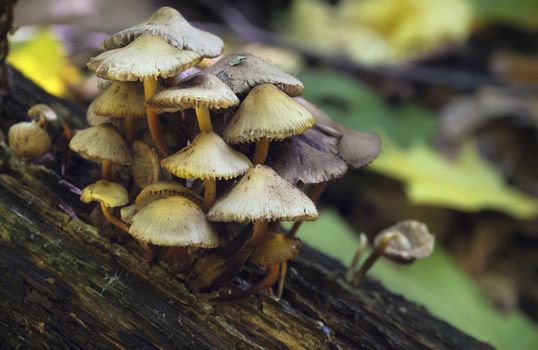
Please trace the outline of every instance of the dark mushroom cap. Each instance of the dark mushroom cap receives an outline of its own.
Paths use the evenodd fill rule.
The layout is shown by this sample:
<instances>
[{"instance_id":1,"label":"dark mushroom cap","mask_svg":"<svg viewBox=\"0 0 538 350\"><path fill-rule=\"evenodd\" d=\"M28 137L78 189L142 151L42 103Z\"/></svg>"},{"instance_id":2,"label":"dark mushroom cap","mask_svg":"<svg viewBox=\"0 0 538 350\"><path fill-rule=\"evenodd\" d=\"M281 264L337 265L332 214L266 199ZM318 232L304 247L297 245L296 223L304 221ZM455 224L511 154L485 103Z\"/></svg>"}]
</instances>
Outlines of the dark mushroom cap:
<instances>
[{"instance_id":1,"label":"dark mushroom cap","mask_svg":"<svg viewBox=\"0 0 538 350\"><path fill-rule=\"evenodd\" d=\"M287 234L278 232L280 233L271 233L253 252L249 259L253 264L263 267L267 267L291 260L297 256L302 248L302 244L300 240L296 238L287 236Z\"/></svg>"},{"instance_id":2,"label":"dark mushroom cap","mask_svg":"<svg viewBox=\"0 0 538 350\"><path fill-rule=\"evenodd\" d=\"M297 96L302 94L304 90L303 84L297 79L282 70L276 66L262 59L247 53L234 53L224 57L212 66L204 70L205 74L212 74L216 76L226 84L237 94L246 94L255 86L261 84L273 84L290 96Z\"/></svg>"},{"instance_id":3,"label":"dark mushroom cap","mask_svg":"<svg viewBox=\"0 0 538 350\"><path fill-rule=\"evenodd\" d=\"M375 134L348 129L339 124L336 124L336 128L343 134L342 138L339 144L339 155L345 160L349 167L356 169L364 167L371 163L371 162L377 158L381 150L381 142L379 137Z\"/></svg>"},{"instance_id":4,"label":"dark mushroom cap","mask_svg":"<svg viewBox=\"0 0 538 350\"><path fill-rule=\"evenodd\" d=\"M428 257L433 251L435 243L435 237L429 231L426 225L414 220L407 220L401 222L382 231L374 240L375 245L379 244L380 240L386 235L393 234L397 235L390 242L383 254L386 257L398 262L408 263L412 262L416 259L420 259Z\"/></svg>"}]
</instances>

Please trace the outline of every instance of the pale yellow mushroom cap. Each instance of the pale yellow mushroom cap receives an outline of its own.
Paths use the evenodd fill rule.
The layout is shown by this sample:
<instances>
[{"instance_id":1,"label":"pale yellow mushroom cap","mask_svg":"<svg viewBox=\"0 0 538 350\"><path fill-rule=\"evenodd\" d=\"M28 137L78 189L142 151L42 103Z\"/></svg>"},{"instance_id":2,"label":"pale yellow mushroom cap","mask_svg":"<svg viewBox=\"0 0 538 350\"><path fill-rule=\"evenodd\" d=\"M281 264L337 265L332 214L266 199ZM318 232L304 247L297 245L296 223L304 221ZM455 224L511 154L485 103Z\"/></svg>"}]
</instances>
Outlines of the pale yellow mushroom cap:
<instances>
[{"instance_id":1,"label":"pale yellow mushroom cap","mask_svg":"<svg viewBox=\"0 0 538 350\"><path fill-rule=\"evenodd\" d=\"M100 124L77 132L71 140L69 144L69 148L84 158L98 162L105 160L109 160L114 163L127 165L132 163L132 157L128 146L125 140L115 127L109 124Z\"/></svg>"},{"instance_id":2,"label":"pale yellow mushroom cap","mask_svg":"<svg viewBox=\"0 0 538 350\"><path fill-rule=\"evenodd\" d=\"M263 165L257 165L249 170L232 189L213 206L208 213L208 217L211 221L234 222L241 222L262 220L271 221L310 221L319 217L314 203L303 193L277 174L273 169Z\"/></svg>"},{"instance_id":3,"label":"pale yellow mushroom cap","mask_svg":"<svg viewBox=\"0 0 538 350\"><path fill-rule=\"evenodd\" d=\"M288 261L294 258L299 254L302 244L299 239L291 237L284 233L271 233L253 252L249 259L253 264L263 267L267 267L284 262Z\"/></svg>"},{"instance_id":4,"label":"pale yellow mushroom cap","mask_svg":"<svg viewBox=\"0 0 538 350\"><path fill-rule=\"evenodd\" d=\"M85 203L89 203L95 201L102 203L106 207L113 208L127 205L129 201L126 189L120 184L104 180L100 180L84 188L81 193L80 200Z\"/></svg>"},{"instance_id":5,"label":"pale yellow mushroom cap","mask_svg":"<svg viewBox=\"0 0 538 350\"><path fill-rule=\"evenodd\" d=\"M159 36L163 38L171 45L180 49L186 49L195 52L201 56L206 57L216 57L221 53L224 47L223 41L218 37L212 34L198 29L194 27L176 10L170 7L162 7L143 22L123 30L107 38L103 43L103 47L107 50L114 49L125 46L141 35L146 34L150 34Z\"/></svg>"},{"instance_id":6,"label":"pale yellow mushroom cap","mask_svg":"<svg viewBox=\"0 0 538 350\"><path fill-rule=\"evenodd\" d=\"M204 74L212 74L216 76L226 84L237 94L246 94L251 89L257 85L262 84L272 84L291 96L297 96L302 94L304 90L304 86L298 79L283 71L278 67L260 58L247 53L234 53L226 56L210 67L206 69Z\"/></svg>"},{"instance_id":7,"label":"pale yellow mushroom cap","mask_svg":"<svg viewBox=\"0 0 538 350\"><path fill-rule=\"evenodd\" d=\"M180 196L172 196L162 199L156 200L138 211L133 217L129 233L139 240L157 245L170 246L193 246L205 248L213 248L219 245L218 237L212 227L206 219L204 214L198 206L188 199Z\"/></svg>"},{"instance_id":8,"label":"pale yellow mushroom cap","mask_svg":"<svg viewBox=\"0 0 538 350\"><path fill-rule=\"evenodd\" d=\"M173 112L185 109L199 107L205 107L212 110L226 109L235 106L239 104L239 100L235 94L221 81L216 77L212 75L197 75L181 83L177 87L169 88L158 93L145 103L150 107L159 112Z\"/></svg>"},{"instance_id":9,"label":"pale yellow mushroom cap","mask_svg":"<svg viewBox=\"0 0 538 350\"><path fill-rule=\"evenodd\" d=\"M239 143L256 142L263 138L271 140L281 140L294 135L301 134L308 129L315 125L315 120L309 112L295 101L273 85L269 84L265 84L257 86L251 90L228 125L224 133L224 139L230 143Z\"/></svg>"},{"instance_id":10,"label":"pale yellow mushroom cap","mask_svg":"<svg viewBox=\"0 0 538 350\"><path fill-rule=\"evenodd\" d=\"M144 92L143 87L140 83L122 82L114 82L99 96L92 102L93 112L97 115L105 117L113 117L117 118L134 117L141 118L146 116L146 113L144 105Z\"/></svg>"},{"instance_id":11,"label":"pale yellow mushroom cap","mask_svg":"<svg viewBox=\"0 0 538 350\"><path fill-rule=\"evenodd\" d=\"M49 151L51 144L50 138L47 132L34 122L20 122L11 126L8 132L8 144L18 157L24 157L32 159L38 159Z\"/></svg>"},{"instance_id":12,"label":"pale yellow mushroom cap","mask_svg":"<svg viewBox=\"0 0 538 350\"><path fill-rule=\"evenodd\" d=\"M230 179L238 176L246 172L252 165L250 161L246 156L227 145L216 133L210 132L202 132L196 136L191 144L173 155L163 159L161 163L164 169L176 176L182 178L217 179Z\"/></svg>"},{"instance_id":13,"label":"pale yellow mushroom cap","mask_svg":"<svg viewBox=\"0 0 538 350\"><path fill-rule=\"evenodd\" d=\"M89 125L92 126L103 124L111 124L118 129L121 134L125 134L125 123L123 119L108 117L100 116L95 113L95 100L90 103L88 107L86 115L86 119Z\"/></svg>"},{"instance_id":14,"label":"pale yellow mushroom cap","mask_svg":"<svg viewBox=\"0 0 538 350\"><path fill-rule=\"evenodd\" d=\"M152 147L140 141L135 141L132 145L133 162L131 167L134 183L140 188L144 188L149 185L158 181L160 177L160 161L156 152Z\"/></svg>"},{"instance_id":15,"label":"pale yellow mushroom cap","mask_svg":"<svg viewBox=\"0 0 538 350\"><path fill-rule=\"evenodd\" d=\"M172 196L182 196L188 198L199 206L202 206L202 198L196 192L176 182L166 181L161 181L151 184L143 188L136 198L135 203L139 209L156 200Z\"/></svg>"},{"instance_id":16,"label":"pale yellow mushroom cap","mask_svg":"<svg viewBox=\"0 0 538 350\"><path fill-rule=\"evenodd\" d=\"M420 222L413 220L405 220L384 230L375 237L374 244L378 245L381 239L387 235L391 234L396 236L390 242L383 253L383 255L391 259L399 262L408 263L412 262L416 259L421 259L430 256L434 249L435 243L435 237L429 231L426 225Z\"/></svg>"},{"instance_id":17,"label":"pale yellow mushroom cap","mask_svg":"<svg viewBox=\"0 0 538 350\"><path fill-rule=\"evenodd\" d=\"M173 76L177 73L197 64L202 59L199 55L191 51L178 49L170 45L162 37L151 35L142 35L124 47L104 52L96 57L91 58L88 64L88 68L95 72L97 76L106 79L120 81L142 81L145 79L156 79L160 77L166 78Z\"/></svg>"}]
</instances>

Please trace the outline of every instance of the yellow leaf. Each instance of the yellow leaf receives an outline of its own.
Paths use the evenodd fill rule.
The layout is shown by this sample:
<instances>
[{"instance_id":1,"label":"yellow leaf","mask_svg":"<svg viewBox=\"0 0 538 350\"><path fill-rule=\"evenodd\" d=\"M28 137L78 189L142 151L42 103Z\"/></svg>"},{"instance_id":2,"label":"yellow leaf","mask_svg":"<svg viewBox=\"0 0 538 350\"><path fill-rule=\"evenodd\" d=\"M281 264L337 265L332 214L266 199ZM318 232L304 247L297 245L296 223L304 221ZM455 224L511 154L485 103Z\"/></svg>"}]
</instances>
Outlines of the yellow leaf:
<instances>
[{"instance_id":1,"label":"yellow leaf","mask_svg":"<svg viewBox=\"0 0 538 350\"><path fill-rule=\"evenodd\" d=\"M59 96L65 95L69 86L77 82L79 78L79 72L74 66L70 64L66 56L65 49L60 41L51 30L45 29L34 31L29 39L18 41L12 41L10 51L7 62L15 67L50 93Z\"/></svg>"}]
</instances>

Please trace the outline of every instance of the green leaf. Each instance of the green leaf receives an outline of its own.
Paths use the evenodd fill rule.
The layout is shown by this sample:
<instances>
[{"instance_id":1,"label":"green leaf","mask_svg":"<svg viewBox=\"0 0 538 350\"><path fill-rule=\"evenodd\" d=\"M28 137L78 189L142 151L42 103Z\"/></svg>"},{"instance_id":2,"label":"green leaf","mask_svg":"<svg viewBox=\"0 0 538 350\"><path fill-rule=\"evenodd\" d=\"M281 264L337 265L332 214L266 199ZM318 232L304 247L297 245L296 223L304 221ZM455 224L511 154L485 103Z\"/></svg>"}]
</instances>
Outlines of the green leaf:
<instances>
[{"instance_id":1,"label":"green leaf","mask_svg":"<svg viewBox=\"0 0 538 350\"><path fill-rule=\"evenodd\" d=\"M427 307L430 312L438 317L447 321L468 334L502 349L513 350L538 349L538 334L533 323L520 313L516 312L506 315L501 315L492 307L474 284L454 263L448 255L440 247L436 247L435 253L431 257L407 266L397 265L383 259L377 262L371 270L371 274L382 281L389 289ZM317 221L304 223L299 232L300 238L307 244L339 260L345 265L349 265L358 243L358 236L333 210L324 210Z\"/></svg>"},{"instance_id":2,"label":"green leaf","mask_svg":"<svg viewBox=\"0 0 538 350\"><path fill-rule=\"evenodd\" d=\"M538 1L534 0L471 0L478 17L489 22L502 22L519 25L530 28L538 28Z\"/></svg>"}]
</instances>

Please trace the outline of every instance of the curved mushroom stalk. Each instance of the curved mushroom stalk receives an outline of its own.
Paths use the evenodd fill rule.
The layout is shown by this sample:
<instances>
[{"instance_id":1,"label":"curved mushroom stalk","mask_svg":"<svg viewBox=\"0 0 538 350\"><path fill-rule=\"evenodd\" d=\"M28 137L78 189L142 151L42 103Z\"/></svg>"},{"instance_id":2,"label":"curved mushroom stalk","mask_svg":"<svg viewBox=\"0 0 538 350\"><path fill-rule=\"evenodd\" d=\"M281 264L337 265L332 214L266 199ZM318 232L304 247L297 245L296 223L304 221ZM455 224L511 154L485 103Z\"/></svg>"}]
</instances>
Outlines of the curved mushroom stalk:
<instances>
[{"instance_id":1,"label":"curved mushroom stalk","mask_svg":"<svg viewBox=\"0 0 538 350\"><path fill-rule=\"evenodd\" d=\"M164 136L162 132L158 115L154 110L147 108L146 111L148 124L150 133L153 141L155 145L161 153L162 155L167 156L169 155L168 145ZM146 101L155 95L158 88L157 80L150 78L146 78L143 80L144 88L144 100ZM127 123L126 126L127 129Z\"/></svg>"}]
</instances>

